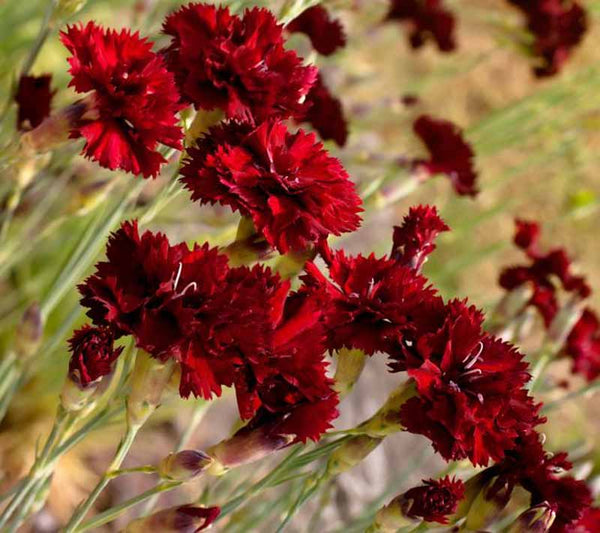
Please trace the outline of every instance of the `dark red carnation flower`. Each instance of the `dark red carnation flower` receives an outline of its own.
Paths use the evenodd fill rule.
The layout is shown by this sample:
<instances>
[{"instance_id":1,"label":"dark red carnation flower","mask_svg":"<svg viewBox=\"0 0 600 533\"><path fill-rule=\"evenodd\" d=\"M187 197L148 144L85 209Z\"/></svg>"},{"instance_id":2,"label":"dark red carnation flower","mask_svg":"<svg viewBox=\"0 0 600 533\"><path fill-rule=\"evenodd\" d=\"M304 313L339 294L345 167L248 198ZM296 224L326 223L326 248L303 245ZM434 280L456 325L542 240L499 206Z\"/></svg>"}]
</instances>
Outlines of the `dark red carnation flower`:
<instances>
[{"instance_id":1,"label":"dark red carnation flower","mask_svg":"<svg viewBox=\"0 0 600 533\"><path fill-rule=\"evenodd\" d=\"M297 115L294 119L299 123L309 123L318 133L322 140L332 140L341 147L346 145L348 134L348 127L341 101L332 94L323 82L321 75L319 75L315 83L308 94L305 101L305 106L302 112Z\"/></svg>"},{"instance_id":2,"label":"dark red carnation flower","mask_svg":"<svg viewBox=\"0 0 600 533\"><path fill-rule=\"evenodd\" d=\"M449 177L457 194L462 195L476 196L478 192L476 185L477 174L474 168L474 154L470 145L466 142L460 129L450 121L435 119L426 115L420 115L413 124L413 130L426 146L431 156L429 160L416 160L412 163L416 169L423 170L429 175L444 174Z\"/></svg>"},{"instance_id":3,"label":"dark red carnation flower","mask_svg":"<svg viewBox=\"0 0 600 533\"><path fill-rule=\"evenodd\" d=\"M195 533L209 528L218 517L221 511L220 507L200 507L192 505L185 505L167 508L132 522L139 527L139 530L158 531L165 533Z\"/></svg>"},{"instance_id":4,"label":"dark red carnation flower","mask_svg":"<svg viewBox=\"0 0 600 533\"><path fill-rule=\"evenodd\" d=\"M573 359L573 371L582 374L590 382L596 379L600 374L600 321L594 312L587 307L583 312L579 320L569 334L564 351L565 354Z\"/></svg>"},{"instance_id":5,"label":"dark red carnation flower","mask_svg":"<svg viewBox=\"0 0 600 533\"><path fill-rule=\"evenodd\" d=\"M302 102L315 80L318 71L315 67L302 65L302 61L293 50L285 50L281 26L269 10L255 8L244 12L243 17L231 14L228 8L200 3L191 3L166 18L162 31L172 37L171 43L163 52L169 68L174 74L183 99L198 109L221 109L230 117L261 121L274 116L287 117L300 111Z\"/></svg>"},{"instance_id":6,"label":"dark red carnation flower","mask_svg":"<svg viewBox=\"0 0 600 533\"><path fill-rule=\"evenodd\" d=\"M419 272L428 257L436 248L435 241L439 233L444 232L450 229L439 216L436 207L419 205L420 206L410 208L408 215L404 218L402 225L394 227L392 252L391 257L405 265L409 266Z\"/></svg>"},{"instance_id":7,"label":"dark red carnation flower","mask_svg":"<svg viewBox=\"0 0 600 533\"><path fill-rule=\"evenodd\" d=\"M269 243L283 253L293 250L302 250L331 234L335 235L356 230L360 222L359 216L361 200L341 163L327 154L321 143L316 142L315 136L300 130L296 133L290 133L282 121L269 121L255 127L249 123L229 122L214 127L199 140L196 148L190 148L189 157L182 167L183 183L192 193L192 200L206 203L226 205L252 219L255 227Z\"/></svg>"},{"instance_id":8,"label":"dark red carnation flower","mask_svg":"<svg viewBox=\"0 0 600 533\"><path fill-rule=\"evenodd\" d=\"M590 295L591 290L584 277L573 275L571 261L563 248L555 248L546 253L538 251L539 227L536 223L517 220L517 226L514 240L517 245L525 250L527 255L531 260L529 265L505 268L501 273L499 280L500 285L507 290L513 290L525 284L531 284L533 294L528 304L538 309L548 327L558 312L558 302L556 294L558 287L557 280L565 291L575 294L580 298L586 298Z\"/></svg>"},{"instance_id":9,"label":"dark red carnation flower","mask_svg":"<svg viewBox=\"0 0 600 533\"><path fill-rule=\"evenodd\" d=\"M328 334L327 347L331 350L337 350L343 347L360 349L370 355L379 351L401 359L404 353L404 339L421 323L437 322L440 316L435 312L443 306L434 289L427 285L427 280L412 269L386 257L378 258L374 256L347 256L341 249L327 257L331 281L326 278L311 261L305 266L306 273L303 277L305 291L309 291L322 300L326 315L324 319Z\"/></svg>"},{"instance_id":10,"label":"dark red carnation flower","mask_svg":"<svg viewBox=\"0 0 600 533\"><path fill-rule=\"evenodd\" d=\"M17 128L22 131L30 130L38 126L44 119L50 115L52 98L55 92L50 90L51 79L51 75L43 75L41 76L21 76L19 82L15 96L15 101L17 104Z\"/></svg>"},{"instance_id":11,"label":"dark red carnation flower","mask_svg":"<svg viewBox=\"0 0 600 533\"><path fill-rule=\"evenodd\" d=\"M145 178L157 176L161 165L167 161L157 150L158 143L180 150L182 134L176 114L180 108L178 95L173 77L166 69L160 56L151 51L152 43L127 30L118 31L104 29L91 21L86 25L69 26L65 32L61 32L61 40L72 55L69 60L72 79L69 85L78 93L91 93L96 117L83 120L71 132L71 138L85 137L86 141L83 151L85 156L96 161L102 166L113 170L118 168L134 174L142 174Z\"/></svg>"},{"instance_id":12,"label":"dark red carnation flower","mask_svg":"<svg viewBox=\"0 0 600 533\"><path fill-rule=\"evenodd\" d=\"M600 531L600 508L596 507L588 507L583 513L581 518L577 521L571 524L565 528L565 533L595 533Z\"/></svg>"},{"instance_id":13,"label":"dark red carnation flower","mask_svg":"<svg viewBox=\"0 0 600 533\"><path fill-rule=\"evenodd\" d=\"M522 355L512 346L482 332L483 314L474 307L468 307L464 302L452 301L447 304L445 324L436 331L422 335L410 348L412 356L405 359L397 370L407 369L409 375L415 382L418 394L403 405L400 414L400 421L408 431L425 435L432 441L435 450L448 460L468 458L476 465L486 465L490 460L499 461L506 451L514 447L517 437L544 421L538 415L539 407L534 404L524 387L530 376Z\"/></svg>"},{"instance_id":14,"label":"dark red carnation flower","mask_svg":"<svg viewBox=\"0 0 600 533\"><path fill-rule=\"evenodd\" d=\"M537 77L548 77L558 73L570 56L574 48L580 44L588 27L586 10L575 0L540 0L536 1L522 0L509 0L509 2L521 10L525 14L527 30L533 34L534 40L530 50L540 63L534 68L534 72Z\"/></svg>"},{"instance_id":15,"label":"dark red carnation flower","mask_svg":"<svg viewBox=\"0 0 600 533\"><path fill-rule=\"evenodd\" d=\"M579 481L569 476L559 475L563 471L570 470L572 465L567 459L567 454L563 452L555 454L546 453L540 441L540 435L534 431L520 436L514 449L507 452L505 459L490 469L490 475L497 476L496 480L489 493L490 498L494 497L495 492L502 490L509 495L515 485L520 485L531 494L531 506L546 502L556 510L556 518L550 530L554 533L568 531L567 527L579 520L592 501L590 491L583 481Z\"/></svg>"},{"instance_id":16,"label":"dark red carnation flower","mask_svg":"<svg viewBox=\"0 0 600 533\"><path fill-rule=\"evenodd\" d=\"M89 309L88 315L96 325L109 325L120 334L130 334L135 337L137 346L162 359L172 356L181 358L186 330L200 304L221 290L228 274L227 257L205 245L201 247L197 245L191 250L183 243L171 247L166 236L160 233L154 234L148 231L140 236L136 222L126 222L109 240L107 248L107 261L98 263L95 273L78 287L82 295L81 304Z\"/></svg>"},{"instance_id":17,"label":"dark red carnation flower","mask_svg":"<svg viewBox=\"0 0 600 533\"><path fill-rule=\"evenodd\" d=\"M433 39L441 52L452 52L456 47L454 34L455 26L455 19L452 13L444 7L442 0L391 0L390 9L387 16L387 20L397 20L404 23L408 27L410 45L415 49L422 47L428 39Z\"/></svg>"},{"instance_id":18,"label":"dark red carnation flower","mask_svg":"<svg viewBox=\"0 0 600 533\"><path fill-rule=\"evenodd\" d=\"M69 349L72 354L69 363L69 378L83 388L87 387L112 371L112 365L122 352L122 347L114 348L114 335L110 328L104 327L93 327L86 325L75 331L69 342Z\"/></svg>"},{"instance_id":19,"label":"dark red carnation flower","mask_svg":"<svg viewBox=\"0 0 600 533\"><path fill-rule=\"evenodd\" d=\"M322 5L316 5L305 10L296 18L289 23L285 29L292 33L298 32L306 34L309 38L314 49L319 53L325 56L331 55L339 48L343 48L346 43L346 36L343 28L339 20L331 18L328 11Z\"/></svg>"},{"instance_id":20,"label":"dark red carnation flower","mask_svg":"<svg viewBox=\"0 0 600 533\"><path fill-rule=\"evenodd\" d=\"M447 476L438 480L431 479L427 480L423 480L424 485L412 488L402 495L402 507L404 515L413 518L421 519L427 522L437 522L441 524L448 524L447 517L455 512L459 503L463 499L465 492L465 484L460 480Z\"/></svg>"}]
</instances>

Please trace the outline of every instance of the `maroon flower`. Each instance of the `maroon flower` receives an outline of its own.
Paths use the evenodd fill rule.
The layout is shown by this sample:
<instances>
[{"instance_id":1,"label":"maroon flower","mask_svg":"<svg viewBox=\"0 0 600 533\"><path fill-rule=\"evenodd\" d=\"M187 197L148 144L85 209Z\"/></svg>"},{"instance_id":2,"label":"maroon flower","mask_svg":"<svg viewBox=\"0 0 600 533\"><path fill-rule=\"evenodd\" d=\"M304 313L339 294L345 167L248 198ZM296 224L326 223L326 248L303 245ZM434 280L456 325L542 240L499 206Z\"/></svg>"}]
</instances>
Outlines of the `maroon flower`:
<instances>
[{"instance_id":1,"label":"maroon flower","mask_svg":"<svg viewBox=\"0 0 600 533\"><path fill-rule=\"evenodd\" d=\"M455 19L452 13L443 7L443 0L391 0L390 9L387 16L387 20L397 20L404 23L408 27L410 45L415 49L422 47L428 39L433 39L441 52L450 52L456 48L454 33L455 25Z\"/></svg>"},{"instance_id":2,"label":"maroon flower","mask_svg":"<svg viewBox=\"0 0 600 533\"><path fill-rule=\"evenodd\" d=\"M539 224L533 221L528 221L520 219L515 219L516 229L514 239L515 245L534 257L537 255L537 248L541 230Z\"/></svg>"},{"instance_id":3,"label":"maroon flower","mask_svg":"<svg viewBox=\"0 0 600 533\"><path fill-rule=\"evenodd\" d=\"M565 354L573 359L573 371L582 374L589 381L595 380L600 374L600 321L594 312L587 307L569 335L564 350Z\"/></svg>"},{"instance_id":4,"label":"maroon flower","mask_svg":"<svg viewBox=\"0 0 600 533\"><path fill-rule=\"evenodd\" d=\"M184 184L192 193L192 200L206 203L226 205L252 219L255 227L269 243L283 253L291 250L302 250L331 234L336 235L357 229L359 225L360 200L350 179L338 160L329 156L313 134L308 134L301 130L291 134L281 121L268 121L255 128L250 123L228 122L212 128L206 135L198 140L197 147L189 150L190 158L185 162L181 171Z\"/></svg>"},{"instance_id":5,"label":"maroon flower","mask_svg":"<svg viewBox=\"0 0 600 533\"><path fill-rule=\"evenodd\" d=\"M512 290L529 283L533 290L533 294L528 304L538 309L548 327L558 312L558 302L556 294L558 287L557 280L564 290L581 298L586 298L590 295L591 290L584 277L572 274L571 261L563 248L555 248L546 253L538 251L539 227L536 223L517 220L517 229L514 240L519 247L525 250L527 255L530 259L530 264L506 268L502 272L499 279L499 285L508 290Z\"/></svg>"},{"instance_id":6,"label":"maroon flower","mask_svg":"<svg viewBox=\"0 0 600 533\"><path fill-rule=\"evenodd\" d=\"M413 130L426 146L431 156L429 160L417 160L413 163L416 168L425 171L428 175L445 174L449 177L457 194L475 196L478 192L476 188L477 175L473 162L474 154L471 147L464 139L461 130L452 122L436 119L426 115L422 115L416 119L413 125Z\"/></svg>"},{"instance_id":7,"label":"maroon flower","mask_svg":"<svg viewBox=\"0 0 600 533\"><path fill-rule=\"evenodd\" d=\"M269 10L256 8L245 11L242 18L230 13L228 8L200 3L191 3L166 18L162 31L172 37L171 43L163 52L169 68L175 75L183 100L194 105L198 109L222 109L228 117L262 120L273 116L286 117L296 113L301 109L302 101L317 77L316 67L304 66L295 52L285 49L282 35L283 29Z\"/></svg>"},{"instance_id":8,"label":"maroon flower","mask_svg":"<svg viewBox=\"0 0 600 533\"><path fill-rule=\"evenodd\" d=\"M526 28L534 35L534 41L531 47L531 51L538 61L538 66L534 67L534 72L537 77L548 77L558 73L571 54L574 48L580 44L587 29L587 14L585 10L577 1L569 0L539 0L534 2L527 0L509 0L509 2L522 11L526 18Z\"/></svg>"},{"instance_id":9,"label":"maroon flower","mask_svg":"<svg viewBox=\"0 0 600 533\"><path fill-rule=\"evenodd\" d=\"M114 334L108 327L93 327L86 325L75 331L69 342L69 349L72 354L69 363L69 378L83 388L87 387L112 371L112 365L121 353L123 348L114 348Z\"/></svg>"},{"instance_id":10,"label":"maroon flower","mask_svg":"<svg viewBox=\"0 0 600 533\"><path fill-rule=\"evenodd\" d=\"M323 306L326 310L325 322L328 336L327 345L330 350L337 350L343 347L360 349L370 355L379 351L401 359L404 353L404 338L420 322L437 321L436 309L442 307L441 300L423 277L410 268L402 265L393 259L345 255L341 250L326 257L331 281L326 278L312 262L306 265L306 273L303 279L305 286L303 290L310 291L323 301Z\"/></svg>"},{"instance_id":11,"label":"maroon flower","mask_svg":"<svg viewBox=\"0 0 600 533\"><path fill-rule=\"evenodd\" d=\"M427 258L436 248L435 241L439 233L444 232L450 229L439 216L438 212L435 207L419 205L420 206L410 208L408 215L404 218L402 225L394 227L392 252L391 257L405 265L409 266L419 272Z\"/></svg>"},{"instance_id":12,"label":"maroon flower","mask_svg":"<svg viewBox=\"0 0 600 533\"><path fill-rule=\"evenodd\" d=\"M556 518L550 530L555 533L568 531L567 527L581 518L584 512L591 504L592 500L590 492L585 483L568 476L558 474L564 471L570 470L572 465L567 459L567 453L548 454L544 449L540 441L540 435L534 431L520 436L514 449L508 452L504 460L490 469L490 475L498 476L488 495L493 498L496 491L502 490L509 494L515 485L520 485L531 494L531 506L546 502L556 509Z\"/></svg>"},{"instance_id":13,"label":"maroon flower","mask_svg":"<svg viewBox=\"0 0 600 533\"><path fill-rule=\"evenodd\" d=\"M413 488L409 490L402 496L403 504L402 506L405 516L421 519L427 522L437 522L441 524L448 524L447 516L453 514L456 510L460 501L463 499L465 491L465 484L460 480L447 476L438 480L431 479L427 480L423 480L424 485Z\"/></svg>"},{"instance_id":14,"label":"maroon flower","mask_svg":"<svg viewBox=\"0 0 600 533\"><path fill-rule=\"evenodd\" d=\"M112 170L117 168L136 174L142 174L145 178L157 175L161 165L167 161L156 149L160 143L180 150L182 133L177 124L178 96L172 75L167 71L160 56L151 51L152 44L127 30L118 31L106 30L90 22L85 26L71 26L61 33L62 42L72 54L69 60L72 79L69 85L78 93L91 93L95 108L95 117L83 120L70 132L73 138L85 137L86 141L83 151L85 156Z\"/></svg>"},{"instance_id":15,"label":"maroon flower","mask_svg":"<svg viewBox=\"0 0 600 533\"><path fill-rule=\"evenodd\" d=\"M323 82L321 75L319 75L315 83L306 97L304 110L294 118L299 123L309 123L318 133L322 140L333 140L338 146L342 147L346 144L348 135L348 127L341 101L332 94Z\"/></svg>"},{"instance_id":16,"label":"maroon flower","mask_svg":"<svg viewBox=\"0 0 600 533\"><path fill-rule=\"evenodd\" d=\"M316 5L305 10L296 18L286 26L286 30L292 33L298 32L306 34L309 38L314 49L321 54L325 56L331 55L339 48L343 48L346 43L346 37L342 26L339 20L330 18L328 11L322 5Z\"/></svg>"},{"instance_id":17,"label":"maroon flower","mask_svg":"<svg viewBox=\"0 0 600 533\"><path fill-rule=\"evenodd\" d=\"M50 115L51 106L51 102L55 92L50 90L51 79L51 75L44 75L40 76L20 76L19 83L15 96L15 101L17 104L17 128L22 131L33 129L39 125L44 119Z\"/></svg>"},{"instance_id":18,"label":"maroon flower","mask_svg":"<svg viewBox=\"0 0 600 533\"><path fill-rule=\"evenodd\" d=\"M517 437L544 421L537 414L540 406L535 406L524 387L530 376L522 355L512 346L484 333L481 328L484 315L474 307L467 307L464 302L452 301L446 306L446 318L441 328L420 336L408 349L413 353L397 366L392 364L393 370L403 370L405 365L409 375L415 382L418 394L403 405L400 414L400 421L408 431L427 436L432 442L435 450L448 460L468 458L476 465L486 465L490 460L499 461L506 451L514 447Z\"/></svg>"},{"instance_id":19,"label":"maroon flower","mask_svg":"<svg viewBox=\"0 0 600 533\"><path fill-rule=\"evenodd\" d=\"M81 304L89 309L88 315L97 326L109 325L120 334L130 334L135 337L137 346L162 359L172 356L181 358L188 327L200 304L211 298L224 283L228 273L227 258L207 246L196 246L191 250L184 244L171 246L165 234L146 232L140 236L135 222L126 222L109 240L107 248L107 261L97 264L95 273L79 286L82 297Z\"/></svg>"}]
</instances>

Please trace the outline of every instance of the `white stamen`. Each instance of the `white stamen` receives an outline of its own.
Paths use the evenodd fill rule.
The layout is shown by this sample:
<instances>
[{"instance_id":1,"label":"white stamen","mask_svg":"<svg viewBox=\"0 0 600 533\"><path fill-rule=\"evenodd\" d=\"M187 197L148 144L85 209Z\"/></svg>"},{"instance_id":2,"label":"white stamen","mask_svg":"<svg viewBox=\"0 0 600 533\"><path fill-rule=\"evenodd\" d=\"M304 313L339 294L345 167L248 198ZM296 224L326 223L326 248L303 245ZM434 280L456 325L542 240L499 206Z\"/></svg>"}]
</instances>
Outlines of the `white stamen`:
<instances>
[{"instance_id":1,"label":"white stamen","mask_svg":"<svg viewBox=\"0 0 600 533\"><path fill-rule=\"evenodd\" d=\"M173 290L176 290L179 282L182 271L182 262L179 262L178 270L177 272L173 286Z\"/></svg>"},{"instance_id":2,"label":"white stamen","mask_svg":"<svg viewBox=\"0 0 600 533\"><path fill-rule=\"evenodd\" d=\"M182 297L186 294L187 290L191 287L193 287L193 290L197 290L197 283L195 282L190 282L181 292L178 296Z\"/></svg>"},{"instance_id":3,"label":"white stamen","mask_svg":"<svg viewBox=\"0 0 600 533\"><path fill-rule=\"evenodd\" d=\"M463 361L465 369L469 369L477 362L483 351L483 343L480 341L478 344L478 348L477 352L473 355L471 356L467 356Z\"/></svg>"}]
</instances>

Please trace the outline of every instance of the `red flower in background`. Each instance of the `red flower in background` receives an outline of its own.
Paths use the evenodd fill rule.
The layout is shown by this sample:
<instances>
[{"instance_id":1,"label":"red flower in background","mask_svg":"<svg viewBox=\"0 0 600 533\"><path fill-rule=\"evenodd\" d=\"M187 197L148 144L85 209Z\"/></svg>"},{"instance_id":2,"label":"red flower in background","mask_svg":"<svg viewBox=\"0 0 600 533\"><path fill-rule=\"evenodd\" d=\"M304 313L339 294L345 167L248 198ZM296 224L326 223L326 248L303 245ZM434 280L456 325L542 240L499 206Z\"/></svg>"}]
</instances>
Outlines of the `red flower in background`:
<instances>
[{"instance_id":1,"label":"red flower in background","mask_svg":"<svg viewBox=\"0 0 600 533\"><path fill-rule=\"evenodd\" d=\"M409 213L405 217L401 226L394 227L391 257L405 265L409 266L419 272L427 258L436 248L435 241L440 232L444 232L450 229L439 216L436 207L419 205L420 206L410 208Z\"/></svg>"},{"instance_id":2,"label":"red flower in background","mask_svg":"<svg viewBox=\"0 0 600 533\"><path fill-rule=\"evenodd\" d=\"M474 154L472 148L465 140L460 129L452 122L436 119L426 115L422 115L416 119L413 125L414 132L424 143L430 154L430 160L416 160L413 164L415 168L423 170L429 175L444 174L449 177L456 192L460 195L475 196L478 192L476 185L477 174L474 168Z\"/></svg>"},{"instance_id":3,"label":"red flower in background","mask_svg":"<svg viewBox=\"0 0 600 533\"><path fill-rule=\"evenodd\" d=\"M87 387L112 371L112 365L122 352L122 348L114 348L114 335L110 328L104 327L93 327L86 325L75 331L68 342L71 355L69 363L69 378L83 388Z\"/></svg>"},{"instance_id":4,"label":"red flower in background","mask_svg":"<svg viewBox=\"0 0 600 533\"><path fill-rule=\"evenodd\" d=\"M295 116L295 120L299 123L309 123L318 133L322 140L333 140L338 146L342 147L346 145L348 134L348 127L341 101L332 94L323 82L321 75L319 75L315 83L309 92L306 98L304 107L302 112Z\"/></svg>"},{"instance_id":5,"label":"red flower in background","mask_svg":"<svg viewBox=\"0 0 600 533\"><path fill-rule=\"evenodd\" d=\"M545 77L557 74L561 69L570 56L574 48L580 44L587 29L587 14L585 10L576 0L540 0L536 1L524 0L508 0L525 14L527 28L533 35L535 39L531 50L540 63L534 68L534 72L537 77Z\"/></svg>"},{"instance_id":6,"label":"red flower in background","mask_svg":"<svg viewBox=\"0 0 600 533\"><path fill-rule=\"evenodd\" d=\"M293 34L297 32L306 34L309 38L314 49L319 53L325 56L331 55L339 48L343 48L346 43L346 37L342 26L339 20L331 18L327 10L322 5L316 5L305 10L296 18L289 23L285 29Z\"/></svg>"},{"instance_id":7,"label":"red flower in background","mask_svg":"<svg viewBox=\"0 0 600 533\"><path fill-rule=\"evenodd\" d=\"M600 508L594 507L590 507L584 511L580 519L565 528L565 533L595 533L600 530Z\"/></svg>"},{"instance_id":8,"label":"red flower in background","mask_svg":"<svg viewBox=\"0 0 600 533\"><path fill-rule=\"evenodd\" d=\"M573 359L573 371L582 374L589 381L595 380L600 374L600 322L597 316L591 309L586 308L583 312L581 317L572 330L567 339L564 353Z\"/></svg>"},{"instance_id":9,"label":"red flower in background","mask_svg":"<svg viewBox=\"0 0 600 533\"><path fill-rule=\"evenodd\" d=\"M52 98L53 98L55 91L50 91L51 75L43 75L41 76L21 76L19 82L15 96L15 101L17 104L17 128L22 131L32 129L38 126L44 119L50 115Z\"/></svg>"},{"instance_id":10,"label":"red flower in background","mask_svg":"<svg viewBox=\"0 0 600 533\"><path fill-rule=\"evenodd\" d=\"M584 482L565 475L559 475L564 471L570 470L572 466L564 452L554 454L546 453L540 441L540 435L536 432L530 432L519 437L516 448L507 452L505 459L490 469L490 475L497 476L496 480L489 494L490 499L500 490L510 493L515 485L520 485L531 494L531 506L546 502L556 510L556 518L550 530L554 533L569 531L568 527L582 517L584 512L592 503L591 494Z\"/></svg>"},{"instance_id":11,"label":"red flower in background","mask_svg":"<svg viewBox=\"0 0 600 533\"><path fill-rule=\"evenodd\" d=\"M192 193L192 200L206 203L226 205L252 219L255 227L269 243L283 253L292 250L302 250L331 234L337 235L358 229L361 201L352 182L338 160L329 156L313 134L308 134L301 130L291 134L281 121L268 121L255 128L251 123L228 122L213 128L197 142L197 146L189 150L189 157L181 169L183 183Z\"/></svg>"},{"instance_id":12,"label":"red flower in background","mask_svg":"<svg viewBox=\"0 0 600 533\"><path fill-rule=\"evenodd\" d=\"M69 85L78 93L91 93L96 117L83 120L70 132L73 138L85 137L86 142L82 152L85 156L96 161L102 166L113 170L118 168L134 174L142 174L145 178L157 176L161 165L167 161L156 149L160 143L180 150L182 134L176 115L179 109L179 98L172 75L167 71L160 56L152 52L152 44L127 30L117 31L107 30L91 22L84 26L69 26L61 35L62 42L72 54L69 60L72 79Z\"/></svg>"},{"instance_id":13,"label":"red flower in background","mask_svg":"<svg viewBox=\"0 0 600 533\"><path fill-rule=\"evenodd\" d=\"M465 484L460 480L447 476L438 480L431 479L427 480L423 480L424 485L412 488L402 495L404 514L411 518L421 519L427 522L437 522L441 524L448 524L447 516L453 514L456 510L460 501L463 499L465 491Z\"/></svg>"},{"instance_id":14,"label":"red flower in background","mask_svg":"<svg viewBox=\"0 0 600 533\"><path fill-rule=\"evenodd\" d=\"M523 356L512 346L486 334L481 329L484 314L460 301L451 301L446 308L446 318L442 327L420 336L408 349L413 353L401 362L400 369L405 365L409 375L415 382L418 394L403 405L400 414L400 421L408 431L427 436L432 442L435 450L447 460L469 459L476 465L486 465L490 460L499 461L506 451L514 447L518 436L531 430L544 420L537 416L538 408L523 386L530 379Z\"/></svg>"},{"instance_id":15,"label":"red flower in background","mask_svg":"<svg viewBox=\"0 0 600 533\"><path fill-rule=\"evenodd\" d=\"M194 105L198 109L222 109L228 117L260 121L274 116L287 117L301 111L302 102L315 80L318 71L315 67L305 66L295 52L284 48L283 29L269 10L256 8L245 11L242 18L230 13L228 8L200 3L193 3L183 7L166 18L162 31L172 37L171 44L163 51L168 67L174 74L183 100Z\"/></svg>"},{"instance_id":16,"label":"red flower in background","mask_svg":"<svg viewBox=\"0 0 600 533\"><path fill-rule=\"evenodd\" d=\"M324 319L328 336L327 346L331 350L337 350L343 347L360 349L371 356L376 352L382 352L399 357L404 353L403 338L415 327L415 323L437 320L436 309L443 306L434 289L427 285L427 280L408 267L402 265L392 259L360 256L348 256L341 250L325 257L329 270L330 281L320 272L314 263L307 263L303 280L305 284L304 290L309 291L322 300L326 315Z\"/></svg>"},{"instance_id":17,"label":"red flower in background","mask_svg":"<svg viewBox=\"0 0 600 533\"><path fill-rule=\"evenodd\" d=\"M391 0L390 9L387 16L387 20L397 20L404 23L408 27L410 45L415 49L422 47L428 39L433 39L441 52L450 52L456 48L454 33L455 27L455 19L452 13L444 7L442 0Z\"/></svg>"},{"instance_id":18,"label":"red flower in background","mask_svg":"<svg viewBox=\"0 0 600 533\"><path fill-rule=\"evenodd\" d=\"M197 533L210 527L220 514L221 511L219 507L201 507L190 505L184 505L167 508L152 514L136 520L126 529L131 529L137 531L159 531L165 533L182 533L184 532Z\"/></svg>"},{"instance_id":19,"label":"red flower in background","mask_svg":"<svg viewBox=\"0 0 600 533\"><path fill-rule=\"evenodd\" d=\"M573 294L580 298L586 298L590 295L591 290L584 277L573 275L571 261L563 248L555 248L546 253L539 252L538 245L540 230L538 223L517 220L514 240L518 247L524 249L530 261L530 265L525 265L505 268L500 275L499 284L507 290L512 290L529 283L533 290L533 294L528 304L537 308L548 327L556 315L558 308L557 292L558 288L557 280L565 291Z\"/></svg>"}]
</instances>

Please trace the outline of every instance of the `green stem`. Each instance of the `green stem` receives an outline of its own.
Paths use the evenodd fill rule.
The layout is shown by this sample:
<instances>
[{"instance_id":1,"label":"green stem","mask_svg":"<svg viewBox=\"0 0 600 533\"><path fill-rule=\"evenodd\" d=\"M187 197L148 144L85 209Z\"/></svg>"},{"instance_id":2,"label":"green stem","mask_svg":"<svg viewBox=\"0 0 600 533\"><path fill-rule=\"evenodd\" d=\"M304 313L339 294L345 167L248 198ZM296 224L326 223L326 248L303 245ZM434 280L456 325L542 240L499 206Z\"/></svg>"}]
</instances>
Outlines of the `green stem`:
<instances>
[{"instance_id":1,"label":"green stem","mask_svg":"<svg viewBox=\"0 0 600 533\"><path fill-rule=\"evenodd\" d=\"M192 418L185 431L181 435L177 443L174 451L177 452L182 451L187 445L193 434L201 422L209 406L208 402L202 402L195 406L192 414ZM151 513L157 503L159 496L159 492L151 496L144 506L140 515L141 516L145 516Z\"/></svg>"},{"instance_id":2,"label":"green stem","mask_svg":"<svg viewBox=\"0 0 600 533\"><path fill-rule=\"evenodd\" d=\"M135 497L125 501L120 504L109 509L99 514L92 519L73 530L78 533L99 527L114 520L132 507L148 499L163 493L174 489L182 484L181 482L163 482Z\"/></svg>"},{"instance_id":3,"label":"green stem","mask_svg":"<svg viewBox=\"0 0 600 533\"><path fill-rule=\"evenodd\" d=\"M317 477L312 476L308 479L306 481L298 497L289 509L284 519L277 528L276 533L281 533L289 522L302 506L309 499L320 489L323 484L329 480L329 477L326 471Z\"/></svg>"},{"instance_id":4,"label":"green stem","mask_svg":"<svg viewBox=\"0 0 600 533\"><path fill-rule=\"evenodd\" d=\"M592 392L594 392L600 389L600 380L592 382L577 390L567 394L556 400L551 402L547 402L542 408L542 412L545 413L555 409L559 407L566 402L580 397Z\"/></svg>"},{"instance_id":5,"label":"green stem","mask_svg":"<svg viewBox=\"0 0 600 533\"><path fill-rule=\"evenodd\" d=\"M112 472L118 470L129 451L141 426L137 425L132 426L128 425L125 435L121 441L113 459L105 472L87 499L81 504L77 508L67 525L65 526L64 533L72 533L77 530L79 524L89 511L101 493L108 484L111 479Z\"/></svg>"},{"instance_id":6,"label":"green stem","mask_svg":"<svg viewBox=\"0 0 600 533\"><path fill-rule=\"evenodd\" d=\"M25 75L28 74L48 37L53 28L52 20L58 1L56 0L50 0L43 18L37 38L26 59L21 70L21 75Z\"/></svg>"}]
</instances>

